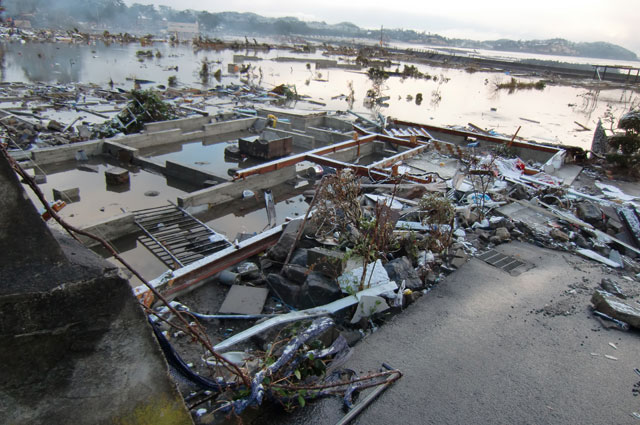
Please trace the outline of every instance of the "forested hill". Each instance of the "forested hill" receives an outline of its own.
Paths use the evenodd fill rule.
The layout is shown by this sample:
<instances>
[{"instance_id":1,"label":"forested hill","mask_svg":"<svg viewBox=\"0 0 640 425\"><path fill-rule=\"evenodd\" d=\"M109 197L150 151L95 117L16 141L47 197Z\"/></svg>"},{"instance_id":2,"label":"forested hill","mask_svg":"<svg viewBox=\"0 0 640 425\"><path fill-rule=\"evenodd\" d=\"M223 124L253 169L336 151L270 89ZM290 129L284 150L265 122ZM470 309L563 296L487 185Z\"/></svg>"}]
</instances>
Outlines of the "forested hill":
<instances>
[{"instance_id":1,"label":"forested hill","mask_svg":"<svg viewBox=\"0 0 640 425\"><path fill-rule=\"evenodd\" d=\"M361 28L351 22L332 23L303 21L292 17L270 18L251 13L228 12L210 13L205 11L185 10L178 11L169 7L135 4L128 6L121 0L6 0L1 2L6 9L3 18L29 20L34 27L80 28L89 29L110 29L130 32L159 33L166 29L168 22L198 23L201 32L214 36L225 34L242 35L264 35L341 37L380 40L381 31ZM482 41L447 38L430 32L402 29L383 29L382 34L384 42L399 41L432 45L571 56L582 56L606 59L639 60L635 53L623 47L605 42L573 42L563 39L517 41L506 39Z\"/></svg>"}]
</instances>

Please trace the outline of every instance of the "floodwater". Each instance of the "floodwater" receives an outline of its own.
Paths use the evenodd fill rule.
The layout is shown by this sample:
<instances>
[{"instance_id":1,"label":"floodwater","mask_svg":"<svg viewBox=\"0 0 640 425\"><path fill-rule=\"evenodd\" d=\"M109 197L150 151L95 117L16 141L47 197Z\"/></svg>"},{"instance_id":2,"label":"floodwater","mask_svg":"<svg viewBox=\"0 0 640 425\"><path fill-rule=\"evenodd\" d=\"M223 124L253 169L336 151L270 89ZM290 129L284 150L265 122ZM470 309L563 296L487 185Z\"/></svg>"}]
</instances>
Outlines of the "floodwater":
<instances>
[{"instance_id":1,"label":"floodwater","mask_svg":"<svg viewBox=\"0 0 640 425\"><path fill-rule=\"evenodd\" d=\"M618 117L632 106L640 104L637 92L631 89L589 89L576 86L550 84L542 90L519 90L511 93L505 90L496 91L496 84L509 81L513 77L526 81L537 81L538 78L495 72L468 72L464 70L418 65L419 71L437 77L431 80L391 77L381 86L381 95L390 97L383 106L372 109L365 104L365 94L374 85L364 72L338 68L316 69L314 59L326 59L320 50L313 54L298 54L283 50L273 50L267 53L250 51L194 51L189 45L171 46L162 42L145 48L138 45L70 44L33 43L29 44L10 43L4 45L5 54L1 77L5 81L62 83L79 82L106 85L111 79L117 86L128 89L133 86L133 78L149 80L166 85L168 76L175 75L180 83L193 86L203 86L198 73L203 59L208 58L212 72L223 70L220 83L212 78L206 87L231 84L249 84L268 89L281 84L295 85L297 92L327 105L320 106L301 101L291 105L297 109L320 110L345 110L350 107L344 97L352 86L355 99L351 110L370 116L378 111L385 115L405 120L438 125L466 125L470 122L478 126L511 135L520 127L519 136L532 140L590 148L592 131L582 131L576 122L593 129L598 120L609 110L613 117ZM241 63L253 65L250 73L241 75L227 73L227 65L234 62L234 53L256 58ZM160 51L161 57L138 61L136 50ZM253 106L248 101L231 102L226 106ZM390 66L389 70L402 69L404 62ZM350 58L331 57L345 64ZM424 100L420 104L415 99L419 92ZM591 63L603 63L594 58ZM293 57L294 61L281 61ZM178 66L178 71L168 69Z\"/></svg>"},{"instance_id":2,"label":"floodwater","mask_svg":"<svg viewBox=\"0 0 640 425\"><path fill-rule=\"evenodd\" d=\"M91 159L83 162L69 162L41 168L37 172L46 174L47 182L38 186L49 201L53 199L53 189L64 189L79 188L79 201L71 203L69 199L62 199L68 204L60 212L61 216L71 224L77 226L90 225L122 213L123 210L130 211L166 205L168 200L175 202L177 197L194 190L199 189L178 180L168 179L162 175L157 174L138 168L130 168L130 184L111 186L106 184L104 172L110 165L102 159ZM94 166L97 172L80 170L78 167L84 164ZM37 208L41 208L40 203L30 189L26 189Z\"/></svg>"},{"instance_id":3,"label":"floodwater","mask_svg":"<svg viewBox=\"0 0 640 425\"><path fill-rule=\"evenodd\" d=\"M166 145L156 148L147 148L141 152L141 155L163 164L167 161L176 162L206 171L211 172L222 177L229 177L228 171L233 168L239 169L252 167L264 162L246 157L242 158L234 158L224 155L225 147L238 143L238 138L245 137L252 135L248 131L240 132L226 133L219 136Z\"/></svg>"}]
</instances>

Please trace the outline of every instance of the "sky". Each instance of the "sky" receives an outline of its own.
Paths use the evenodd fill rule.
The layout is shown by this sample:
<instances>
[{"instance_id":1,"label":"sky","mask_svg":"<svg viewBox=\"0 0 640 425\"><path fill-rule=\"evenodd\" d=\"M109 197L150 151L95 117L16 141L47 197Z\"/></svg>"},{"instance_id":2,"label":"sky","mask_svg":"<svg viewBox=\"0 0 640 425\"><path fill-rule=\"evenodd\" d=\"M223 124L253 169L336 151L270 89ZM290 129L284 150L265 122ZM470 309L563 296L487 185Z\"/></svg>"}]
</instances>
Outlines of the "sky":
<instances>
[{"instance_id":1,"label":"sky","mask_svg":"<svg viewBox=\"0 0 640 425\"><path fill-rule=\"evenodd\" d=\"M389 28L402 28L435 33L448 37L467 38L481 40L504 38L527 40L532 39L564 38L574 41L605 41L618 44L635 52L640 55L640 40L636 30L640 17L640 4L637 0L454 0L433 2L422 0L396 0L392 1L362 0L325 0L321 2L298 0L281 0L277 1L255 0L244 2L225 2L214 0L125 0L126 4L138 3L170 6L176 9L206 10L210 12L234 11L241 12L252 12L265 16L294 16L300 19L323 21L332 24L347 21L366 28L378 28L382 25Z\"/></svg>"}]
</instances>

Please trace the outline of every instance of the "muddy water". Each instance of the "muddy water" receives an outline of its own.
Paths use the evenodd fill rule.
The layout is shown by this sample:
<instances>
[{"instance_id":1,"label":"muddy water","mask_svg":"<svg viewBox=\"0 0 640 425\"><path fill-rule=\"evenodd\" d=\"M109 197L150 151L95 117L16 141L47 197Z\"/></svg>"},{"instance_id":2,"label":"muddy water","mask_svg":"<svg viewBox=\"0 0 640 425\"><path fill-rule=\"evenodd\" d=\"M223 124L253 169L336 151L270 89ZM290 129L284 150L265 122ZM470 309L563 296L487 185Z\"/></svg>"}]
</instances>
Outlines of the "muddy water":
<instances>
[{"instance_id":1,"label":"muddy water","mask_svg":"<svg viewBox=\"0 0 640 425\"><path fill-rule=\"evenodd\" d=\"M581 87L548 85L544 90L496 91L496 83L509 81L512 76L504 73L490 72L469 73L462 70L418 65L419 71L438 77L432 80L420 80L391 77L383 84L382 95L391 97L380 110L383 114L407 120L444 125L466 125L469 121L481 127L512 135L521 126L519 135L529 139L589 148L593 132L580 131L574 120L592 129L610 106L614 117L640 101L636 92L621 89L589 90ZM205 57L211 62L211 71L222 69L221 82L211 79L209 85L247 82L247 75L227 74L227 65L234 60L232 51L212 52L195 52L188 46L173 47L159 43L149 47L95 44L87 45L47 44L5 44L3 81L41 81L53 83L81 82L105 85L112 79L119 87L130 89L133 84L131 78L150 80L163 85L171 74L177 76L180 83L188 85L202 85L198 73L201 62ZM283 83L295 85L298 93L327 104L325 108L305 102L290 105L300 109L346 110L349 106L344 99L336 96L349 94L349 84L353 85L355 100L353 110L366 114L373 112L364 105L365 94L373 85L364 72L341 69L315 69L314 59L324 58L320 53L300 55L279 49L267 53L244 51L236 53L248 56L257 56L260 60L244 61L253 66L248 78L250 83L269 89ZM141 49L161 52L161 57L139 61L134 53ZM280 62L275 58L294 57L300 62ZM422 94L423 102L417 105L415 98L418 93ZM522 81L535 81L539 79L516 76ZM405 64L401 63L391 66L391 71ZM178 71L168 70L177 65ZM591 63L601 63L597 58Z\"/></svg>"},{"instance_id":2,"label":"muddy water","mask_svg":"<svg viewBox=\"0 0 640 425\"><path fill-rule=\"evenodd\" d=\"M47 176L47 183L39 185L46 198L53 201L53 189L64 189L79 188L79 202L69 202L66 198L67 206L60 211L60 215L73 225L80 226L92 224L122 213L123 210L130 211L164 205L170 200L174 202L178 196L197 189L180 181L169 180L163 176L140 169L130 168L130 181L129 185L110 186L106 184L104 172L110 165L101 160L92 160L83 163L94 166L98 172L84 171L78 168L80 162L71 162L41 169ZM27 191L36 205L40 209L40 203L28 188ZM148 196L157 192L157 196Z\"/></svg>"}]
</instances>

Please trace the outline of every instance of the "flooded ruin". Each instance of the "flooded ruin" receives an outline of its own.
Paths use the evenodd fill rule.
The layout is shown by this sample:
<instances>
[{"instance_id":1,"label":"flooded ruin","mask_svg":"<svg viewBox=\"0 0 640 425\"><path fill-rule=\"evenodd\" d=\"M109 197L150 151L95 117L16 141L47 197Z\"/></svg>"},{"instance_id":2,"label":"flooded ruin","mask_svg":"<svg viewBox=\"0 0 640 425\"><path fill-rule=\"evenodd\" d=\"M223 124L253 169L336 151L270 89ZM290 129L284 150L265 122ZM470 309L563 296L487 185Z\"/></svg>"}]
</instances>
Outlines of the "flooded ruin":
<instances>
[{"instance_id":1,"label":"flooded ruin","mask_svg":"<svg viewBox=\"0 0 640 425\"><path fill-rule=\"evenodd\" d=\"M0 119L4 220L0 239L11 261L0 316L7 318L7 340L20 352L7 356L7 387L19 409L5 414L9 421L47 417L51 406L78 409L75 400L86 402L97 422L132 423L348 423L361 413L369 424L410 401L408 423L422 423L427 417L410 409L420 404L426 380L443 375L440 386L448 411L458 398L446 395L445 381L453 388L494 359L500 365L474 391L472 405L487 380L509 378L492 397L502 401L503 388L520 379L519 362L533 352L545 362L526 366L531 374L548 375L547 351L560 358L561 371L587 373L601 357L631 368L640 321L638 282L640 275L640 189L637 184L640 140L638 62L399 41L372 38L280 36L203 37L199 31L213 15L203 14L196 23L171 22L161 36L110 33L107 29L20 31L14 22L0 27ZM53 382L32 412L27 404L41 387L26 361ZM378 399L384 411L365 410L388 387L393 396ZM526 374L522 381L543 393L543 388ZM567 343L547 339L552 327ZM40 350L47 355L43 361L28 360ZM77 383L60 388L57 376ZM611 369L606 378L620 380L620 371ZM616 409L632 409L626 399Z\"/></svg>"}]
</instances>

